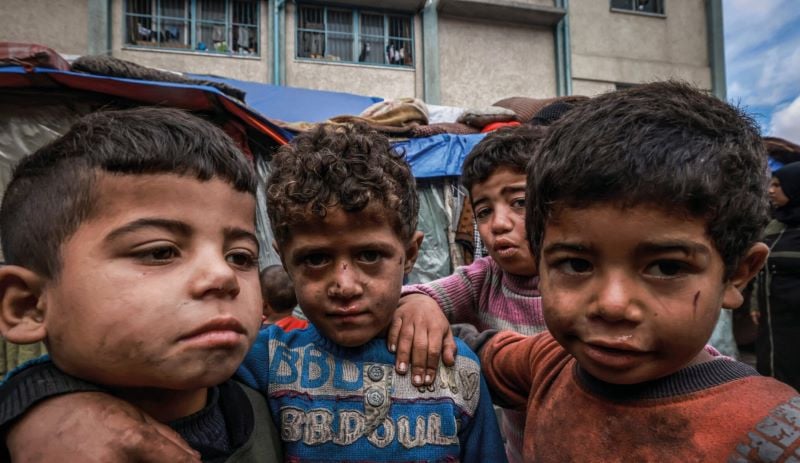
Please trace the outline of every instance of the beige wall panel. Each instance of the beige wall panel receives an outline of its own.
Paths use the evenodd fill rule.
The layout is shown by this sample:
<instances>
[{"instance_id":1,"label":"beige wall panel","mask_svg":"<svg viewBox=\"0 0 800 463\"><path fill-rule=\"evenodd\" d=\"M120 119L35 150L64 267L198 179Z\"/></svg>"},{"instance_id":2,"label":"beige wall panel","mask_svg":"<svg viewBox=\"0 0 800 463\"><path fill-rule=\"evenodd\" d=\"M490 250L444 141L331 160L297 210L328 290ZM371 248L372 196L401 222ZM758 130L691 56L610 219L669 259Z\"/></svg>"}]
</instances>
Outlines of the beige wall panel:
<instances>
[{"instance_id":1,"label":"beige wall panel","mask_svg":"<svg viewBox=\"0 0 800 463\"><path fill-rule=\"evenodd\" d=\"M114 0L112 6L113 56L122 59L146 66L175 71L203 74L212 74L229 78L262 82L270 82L272 78L271 69L271 37L268 18L268 5L263 1L260 6L260 58L251 57L247 58L188 52L179 52L141 49L126 47L123 43L123 0Z\"/></svg>"},{"instance_id":2,"label":"beige wall panel","mask_svg":"<svg viewBox=\"0 0 800 463\"><path fill-rule=\"evenodd\" d=\"M709 89L711 85L710 67L704 66L694 66L673 64L664 62L644 61L622 58L590 56L573 54L572 59L572 75L574 79L585 79L617 83L641 83L659 80L672 79L684 80L702 88Z\"/></svg>"},{"instance_id":3,"label":"beige wall panel","mask_svg":"<svg viewBox=\"0 0 800 463\"><path fill-rule=\"evenodd\" d=\"M615 90L615 86L613 83L607 82L573 79L572 83L573 89L573 95L593 96Z\"/></svg>"},{"instance_id":4,"label":"beige wall panel","mask_svg":"<svg viewBox=\"0 0 800 463\"><path fill-rule=\"evenodd\" d=\"M703 1L665 1L665 17L652 16L614 12L610 11L609 2L604 0L572 0L570 4L570 27L572 51L577 54L667 62L695 66L708 66L706 32L706 15Z\"/></svg>"},{"instance_id":5,"label":"beige wall panel","mask_svg":"<svg viewBox=\"0 0 800 463\"><path fill-rule=\"evenodd\" d=\"M542 98L556 96L555 57L552 29L473 21L446 17L440 17L439 29L441 94L442 104L457 106L484 106L506 97L521 96Z\"/></svg>"},{"instance_id":6,"label":"beige wall panel","mask_svg":"<svg viewBox=\"0 0 800 463\"><path fill-rule=\"evenodd\" d=\"M88 27L88 7L86 1L66 0L0 0L0 41L6 41L41 44L49 47L63 54L83 55L87 53Z\"/></svg>"},{"instance_id":7,"label":"beige wall panel","mask_svg":"<svg viewBox=\"0 0 800 463\"><path fill-rule=\"evenodd\" d=\"M316 61L296 58L296 12L294 4L287 4L286 27L286 85L306 88L353 93L386 98L417 97L422 98L422 70L421 21L415 17L414 26L415 48L415 69L395 68L387 66L367 66L355 64Z\"/></svg>"},{"instance_id":8,"label":"beige wall panel","mask_svg":"<svg viewBox=\"0 0 800 463\"><path fill-rule=\"evenodd\" d=\"M387 68L343 64L319 63L308 61L290 61L287 70L287 85L298 87L351 93L388 98L395 98L421 96L415 94L416 82L414 70L402 70Z\"/></svg>"},{"instance_id":9,"label":"beige wall panel","mask_svg":"<svg viewBox=\"0 0 800 463\"><path fill-rule=\"evenodd\" d=\"M553 7L555 6L555 1L553 0L515 0L515 3L518 3L526 5L537 5Z\"/></svg>"}]
</instances>

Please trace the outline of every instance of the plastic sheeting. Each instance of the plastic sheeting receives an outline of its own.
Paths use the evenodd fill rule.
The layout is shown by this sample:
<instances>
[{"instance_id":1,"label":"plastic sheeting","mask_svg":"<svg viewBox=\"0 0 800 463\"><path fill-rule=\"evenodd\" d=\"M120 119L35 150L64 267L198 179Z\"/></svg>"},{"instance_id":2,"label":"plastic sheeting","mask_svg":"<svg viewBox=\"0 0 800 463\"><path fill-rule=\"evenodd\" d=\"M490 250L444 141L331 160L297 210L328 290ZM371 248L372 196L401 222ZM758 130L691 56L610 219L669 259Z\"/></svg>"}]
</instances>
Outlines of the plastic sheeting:
<instances>
[{"instance_id":1,"label":"plastic sheeting","mask_svg":"<svg viewBox=\"0 0 800 463\"><path fill-rule=\"evenodd\" d=\"M456 135L451 134L444 134L423 138L411 139L394 144L395 147L405 154L406 158L411 166L413 175L417 178L422 178L460 176L463 162L465 158L478 142L484 138L485 134Z\"/></svg>"},{"instance_id":2,"label":"plastic sheeting","mask_svg":"<svg viewBox=\"0 0 800 463\"><path fill-rule=\"evenodd\" d=\"M287 122L322 122L335 116L348 114L357 115L373 104L384 100L382 98L357 95L348 93L325 91L274 85L262 83L223 78L214 76L189 74L189 77L224 83L246 92L245 99L248 105L267 117Z\"/></svg>"}]
</instances>

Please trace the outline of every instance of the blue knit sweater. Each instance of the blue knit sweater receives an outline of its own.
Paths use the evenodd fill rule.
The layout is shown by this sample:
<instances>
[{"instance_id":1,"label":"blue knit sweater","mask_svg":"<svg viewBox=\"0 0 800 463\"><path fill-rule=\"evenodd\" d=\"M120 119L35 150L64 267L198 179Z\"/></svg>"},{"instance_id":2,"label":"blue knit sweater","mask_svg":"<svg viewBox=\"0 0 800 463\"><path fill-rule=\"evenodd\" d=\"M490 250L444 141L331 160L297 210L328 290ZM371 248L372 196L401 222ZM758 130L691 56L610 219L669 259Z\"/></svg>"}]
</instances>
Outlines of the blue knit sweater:
<instances>
[{"instance_id":1,"label":"blue knit sweater","mask_svg":"<svg viewBox=\"0 0 800 463\"><path fill-rule=\"evenodd\" d=\"M385 339L375 339L358 348L346 348L335 344L323 336L313 327L285 332L271 325L260 332L255 344L237 373L238 379L267 394L273 418L278 425L284 445L286 461L299 462L346 461L361 462L455 461L472 462L505 462L506 458L487 387L481 375L478 358L458 340L458 355L455 368L440 367L433 387L422 389L412 386L409 375L401 376L394 374L395 356L387 351Z\"/></svg>"}]
</instances>

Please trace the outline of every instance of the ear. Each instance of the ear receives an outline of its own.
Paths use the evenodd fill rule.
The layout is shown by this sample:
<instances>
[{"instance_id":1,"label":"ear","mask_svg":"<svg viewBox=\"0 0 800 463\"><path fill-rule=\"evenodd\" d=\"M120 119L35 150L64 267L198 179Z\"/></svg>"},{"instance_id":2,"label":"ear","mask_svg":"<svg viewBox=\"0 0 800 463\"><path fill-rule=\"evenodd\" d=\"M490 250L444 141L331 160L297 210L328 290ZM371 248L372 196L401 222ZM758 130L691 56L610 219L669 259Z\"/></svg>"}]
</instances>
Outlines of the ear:
<instances>
[{"instance_id":1,"label":"ear","mask_svg":"<svg viewBox=\"0 0 800 463\"><path fill-rule=\"evenodd\" d=\"M424 235L421 231L416 231L412 236L406 247L405 253L404 274L409 274L414 267Z\"/></svg>"},{"instance_id":2,"label":"ear","mask_svg":"<svg viewBox=\"0 0 800 463\"><path fill-rule=\"evenodd\" d=\"M752 246L740 260L736 268L730 278L725 284L726 285L723 296L722 308L735 309L741 306L744 302L743 291L749 282L761 269L765 263L769 253L769 248L763 243L757 243Z\"/></svg>"},{"instance_id":3,"label":"ear","mask_svg":"<svg viewBox=\"0 0 800 463\"><path fill-rule=\"evenodd\" d=\"M0 331L5 339L13 343L22 344L33 343L44 339L46 335L45 322L45 312L42 297L42 292L44 285L44 279L34 272L22 267L11 265L0 267Z\"/></svg>"}]
</instances>

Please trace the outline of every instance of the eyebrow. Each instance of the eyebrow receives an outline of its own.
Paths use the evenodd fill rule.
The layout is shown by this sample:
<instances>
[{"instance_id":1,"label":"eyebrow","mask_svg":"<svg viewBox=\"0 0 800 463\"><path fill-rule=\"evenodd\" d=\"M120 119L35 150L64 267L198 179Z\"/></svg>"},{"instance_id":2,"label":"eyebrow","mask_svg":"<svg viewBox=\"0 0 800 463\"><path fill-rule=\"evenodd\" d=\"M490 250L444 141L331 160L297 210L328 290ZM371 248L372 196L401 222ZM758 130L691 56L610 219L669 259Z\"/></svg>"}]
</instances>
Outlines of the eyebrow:
<instances>
[{"instance_id":1,"label":"eyebrow","mask_svg":"<svg viewBox=\"0 0 800 463\"><path fill-rule=\"evenodd\" d=\"M687 256L698 255L708 256L712 253L709 248L702 244L685 240L664 240L666 241L647 242L637 245L634 252L638 255L654 254L670 252L680 252ZM545 255L560 252L570 252L584 254L592 252L592 246L577 242L561 242L551 244L543 249L542 254Z\"/></svg>"},{"instance_id":2,"label":"eyebrow","mask_svg":"<svg viewBox=\"0 0 800 463\"><path fill-rule=\"evenodd\" d=\"M156 228L163 229L182 236L188 236L191 232L191 227L183 222L173 220L156 218L142 218L126 224L114 230L106 236L106 241L112 241L128 234L134 233L147 228Z\"/></svg>"},{"instance_id":3,"label":"eyebrow","mask_svg":"<svg viewBox=\"0 0 800 463\"><path fill-rule=\"evenodd\" d=\"M515 184L504 186L501 190L499 195L504 196L521 192L525 193L526 188L526 184L522 183L523 184ZM474 206L489 199L483 196L472 202Z\"/></svg>"},{"instance_id":4,"label":"eyebrow","mask_svg":"<svg viewBox=\"0 0 800 463\"><path fill-rule=\"evenodd\" d=\"M698 255L702 255L706 256L711 254L711 250L706 246L696 242L684 240L664 240L666 241L648 242L642 243L636 247L636 254L653 254L671 252L680 252L687 256Z\"/></svg>"},{"instance_id":5,"label":"eyebrow","mask_svg":"<svg viewBox=\"0 0 800 463\"><path fill-rule=\"evenodd\" d=\"M227 242L233 241L241 239L247 240L252 242L256 247L260 249L260 245L258 240L255 234L247 230L241 228L235 227L226 227L224 230L224 235Z\"/></svg>"}]
</instances>

